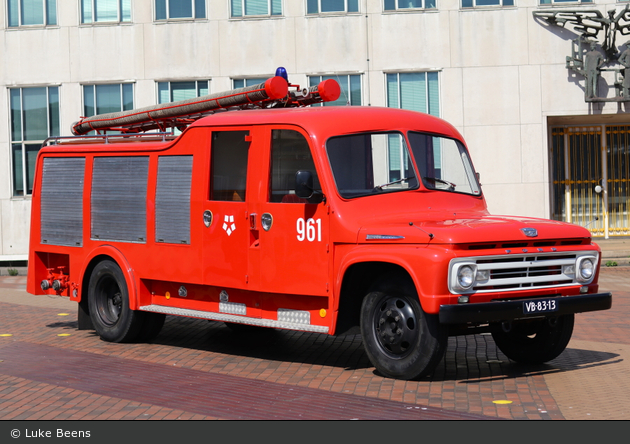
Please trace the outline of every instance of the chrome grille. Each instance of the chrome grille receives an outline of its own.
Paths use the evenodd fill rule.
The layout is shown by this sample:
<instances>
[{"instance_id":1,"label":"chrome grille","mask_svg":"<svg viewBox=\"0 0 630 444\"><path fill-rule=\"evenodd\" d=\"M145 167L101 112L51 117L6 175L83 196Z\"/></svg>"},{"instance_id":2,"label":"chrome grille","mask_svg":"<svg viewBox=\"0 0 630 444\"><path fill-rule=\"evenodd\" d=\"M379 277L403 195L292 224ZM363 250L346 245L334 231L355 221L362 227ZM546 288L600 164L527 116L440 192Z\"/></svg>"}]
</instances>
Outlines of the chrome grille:
<instances>
[{"instance_id":1,"label":"chrome grille","mask_svg":"<svg viewBox=\"0 0 630 444\"><path fill-rule=\"evenodd\" d=\"M594 251L566 253L548 253L477 257L461 258L451 261L449 277L449 283L453 279L458 267L468 265L476 266L475 283L467 292L491 292L521 290L537 288L546 288L573 285L582 285L577 280L575 274L575 268L578 257L586 255L598 258L598 253Z\"/></svg>"}]
</instances>

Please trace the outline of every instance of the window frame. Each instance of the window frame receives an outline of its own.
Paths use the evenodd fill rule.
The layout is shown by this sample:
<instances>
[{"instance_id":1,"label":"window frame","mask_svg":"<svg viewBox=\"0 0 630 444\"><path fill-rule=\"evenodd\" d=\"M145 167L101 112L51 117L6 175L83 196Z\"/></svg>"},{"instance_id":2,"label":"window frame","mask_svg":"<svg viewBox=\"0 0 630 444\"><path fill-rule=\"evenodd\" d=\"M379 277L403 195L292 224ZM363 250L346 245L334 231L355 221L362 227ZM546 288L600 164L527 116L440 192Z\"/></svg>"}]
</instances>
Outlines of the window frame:
<instances>
[{"instance_id":1,"label":"window frame","mask_svg":"<svg viewBox=\"0 0 630 444\"><path fill-rule=\"evenodd\" d=\"M155 80L156 104L163 104L175 102L181 100L187 100L185 99L173 100L173 95L172 84L177 83L186 83L195 82L195 87L196 97L201 97L204 95L200 95L200 82L206 82L207 87L205 95L209 95L210 91L211 79L191 79L187 80ZM168 92L169 100L165 102L160 102L160 85L165 83L169 84L168 85ZM172 128L173 134L177 135L181 134L182 131L176 128Z\"/></svg>"},{"instance_id":2,"label":"window frame","mask_svg":"<svg viewBox=\"0 0 630 444\"><path fill-rule=\"evenodd\" d=\"M95 20L96 9L95 5L99 0L81 0L79 3L79 15L80 25L82 26L114 24L132 23L132 11L131 0L117 0L117 20ZM84 21L84 2L91 2L91 21L88 22ZM125 19L123 11L125 6L126 2L129 9L128 10L128 19Z\"/></svg>"},{"instance_id":3,"label":"window frame","mask_svg":"<svg viewBox=\"0 0 630 444\"><path fill-rule=\"evenodd\" d=\"M424 111L420 111L440 118L441 113L440 86L439 70L429 70L427 71L401 71L385 72L385 92L386 106L388 107L402 109L410 109L402 107L401 92L401 85L400 76L408 74L425 74L425 96L427 100L426 106ZM431 111L432 106L430 100L429 74L435 74L437 77L437 103L436 105L437 109L434 115ZM397 75L397 99L398 103L397 106L390 106L389 85L389 81L388 79L390 75Z\"/></svg>"},{"instance_id":4,"label":"window frame","mask_svg":"<svg viewBox=\"0 0 630 444\"><path fill-rule=\"evenodd\" d=\"M212 161L210 167L210 179L208 193L208 200L215 202L229 202L246 203L248 189L247 184L250 173L251 175L249 150L251 147L251 140L248 140L252 133L251 127L236 127L227 129L218 128L213 130L211 134L210 149L210 154ZM243 135L242 144L232 142L228 145L224 144L224 140L217 140L224 135L227 137ZM228 177L228 184L227 188L218 184L223 177ZM232 171L236 171L240 172L237 174L229 174L225 176L217 174L217 172ZM239 151L245 149L244 155L240 157L238 155ZM239 188L230 186L238 181ZM228 159L232 162L225 164L222 163ZM229 156L226 154L227 150L231 151Z\"/></svg>"},{"instance_id":5,"label":"window frame","mask_svg":"<svg viewBox=\"0 0 630 444\"><path fill-rule=\"evenodd\" d=\"M11 25L11 15L9 11L11 0L7 0L5 9L6 17L6 23L7 29L24 28L37 28L54 26L58 26L57 13L57 0L41 0L42 6L42 13L43 23L31 24L23 24L23 0L15 0L18 4L17 9L18 9L17 13L18 25ZM51 10L52 8L52 15L51 16Z\"/></svg>"},{"instance_id":6,"label":"window frame","mask_svg":"<svg viewBox=\"0 0 630 444\"><path fill-rule=\"evenodd\" d=\"M120 107L120 111L112 111L117 112L129 111L134 109L135 97L135 90L133 82L122 82L120 83L85 83L81 84L81 92L83 100L83 115L86 117L90 117L98 115L98 103L97 101L98 95L96 91L99 86L119 86ZM92 87L92 92L94 99L94 114L88 115L85 102L85 89ZM125 89L125 85L131 86L131 106L128 108L125 107L125 98L126 94Z\"/></svg>"},{"instance_id":7,"label":"window frame","mask_svg":"<svg viewBox=\"0 0 630 444\"><path fill-rule=\"evenodd\" d=\"M37 154L47 138L59 136L60 132L61 115L60 110L60 85L45 85L43 86L34 86L16 87L8 88L9 104L9 143L11 171L11 198L24 198L32 195L32 188L34 184L35 165L32 166L33 173L33 177L29 177L27 146L38 146ZM25 123L24 89L46 88L46 131L47 135L46 139L30 139L25 136L26 129ZM16 140L13 133L14 122L13 121L13 111L11 107L11 91L15 90L19 91L20 139ZM19 144L22 182L22 194L17 194L16 183L17 178L16 169L15 149ZM53 112L51 98L51 92L54 87L56 95L56 116L53 116ZM52 121L54 117L56 120L56 128L53 128Z\"/></svg>"},{"instance_id":8,"label":"window frame","mask_svg":"<svg viewBox=\"0 0 630 444\"><path fill-rule=\"evenodd\" d=\"M363 73L348 73L346 74L336 74L322 75L320 74L308 75L308 83L309 87L314 86L327 79L333 79L340 83L341 90L340 99L344 98L344 90L340 80L342 76L347 78L346 86L347 88L347 98L350 102L348 105L348 100L343 104L336 103L339 99L334 102L323 102L314 104L310 106L361 106L363 102L364 87L363 82ZM351 77L357 77L359 84L359 104L352 103L352 86ZM318 82L312 85L311 79L319 78Z\"/></svg>"},{"instance_id":9,"label":"window frame","mask_svg":"<svg viewBox=\"0 0 630 444\"><path fill-rule=\"evenodd\" d=\"M468 10L486 8L511 8L516 6L516 0L496 0L496 4L492 4L478 5L476 4L477 0L461 0L460 6L464 10ZM468 1L472 4L470 6L464 5L464 1ZM510 4L503 4L507 1L512 3Z\"/></svg>"},{"instance_id":10,"label":"window frame","mask_svg":"<svg viewBox=\"0 0 630 444\"><path fill-rule=\"evenodd\" d=\"M306 16L333 15L359 14L361 13L361 5L359 0L337 0L344 2L344 11L322 11L321 4L322 0L306 0ZM357 11L348 11L348 5L350 1L356 1L357 5ZM309 12L309 3L317 1L317 12Z\"/></svg>"},{"instance_id":11,"label":"window frame","mask_svg":"<svg viewBox=\"0 0 630 444\"><path fill-rule=\"evenodd\" d=\"M153 17L154 22L162 23L175 21L207 20L208 12L207 4L206 0L189 0L191 5L192 17L175 17L173 18L169 17L169 5L171 0L153 0L153 6L154 10ZM166 16L165 18L157 18L158 12L157 2L159 1L164 1L164 8ZM197 17L197 2L203 5L203 17Z\"/></svg>"},{"instance_id":12,"label":"window frame","mask_svg":"<svg viewBox=\"0 0 630 444\"><path fill-rule=\"evenodd\" d=\"M280 12L276 13L273 12L273 6L274 0L265 0L267 3L267 14L245 14L245 3L250 0L230 0L229 5L229 19L265 18L283 17L283 9L282 0L279 0L280 8ZM234 10L233 5L234 2L241 2L241 15L233 15Z\"/></svg>"},{"instance_id":13,"label":"window frame","mask_svg":"<svg viewBox=\"0 0 630 444\"><path fill-rule=\"evenodd\" d=\"M239 89L245 87L252 86L258 84L263 83L274 75L270 75L265 77L235 77L231 78L232 88L235 89ZM240 81L244 84L238 87L235 83ZM251 81L253 83L248 83Z\"/></svg>"},{"instance_id":14,"label":"window frame","mask_svg":"<svg viewBox=\"0 0 630 444\"><path fill-rule=\"evenodd\" d=\"M399 7L399 0L383 0L383 11L386 13L414 12L428 10L437 10L437 0L421 0L423 6L419 7L409 7L403 8ZM387 2L393 2L394 6L393 8L387 8ZM434 4L431 6L427 6L428 1Z\"/></svg>"},{"instance_id":15,"label":"window frame","mask_svg":"<svg viewBox=\"0 0 630 444\"><path fill-rule=\"evenodd\" d=\"M546 3L541 0L539 0L539 5L541 6L570 5L568 6L577 5L594 5L594 1L592 0L565 0L567 1L559 0L550 0Z\"/></svg>"},{"instance_id":16,"label":"window frame","mask_svg":"<svg viewBox=\"0 0 630 444\"><path fill-rule=\"evenodd\" d=\"M206 95L210 94L210 79L192 79L188 80L156 80L156 104L170 103L179 100L172 100L172 84L183 83L195 82L196 97L202 97L202 95L199 95L200 88L199 87L199 82L207 82L207 88L208 94L204 94ZM159 93L160 91L159 86L164 83L168 83L169 101L167 102L161 102ZM185 100L184 98L180 100Z\"/></svg>"},{"instance_id":17,"label":"window frame","mask_svg":"<svg viewBox=\"0 0 630 444\"><path fill-rule=\"evenodd\" d=\"M318 204L322 202L324 195L317 168L308 137L300 129L280 126L273 126L270 133L269 168L269 177L267 203L280 204ZM295 181L291 182L297 171L302 170L304 166L308 166L308 171L311 171L313 179L313 195L307 199L299 198L295 193ZM293 152L293 156L286 156L288 144L302 148ZM291 168L286 168L287 161L300 166L298 170ZM289 188L282 187L282 177L290 179L286 184ZM274 196L283 195L279 200ZM300 139L294 135L300 135Z\"/></svg>"}]
</instances>

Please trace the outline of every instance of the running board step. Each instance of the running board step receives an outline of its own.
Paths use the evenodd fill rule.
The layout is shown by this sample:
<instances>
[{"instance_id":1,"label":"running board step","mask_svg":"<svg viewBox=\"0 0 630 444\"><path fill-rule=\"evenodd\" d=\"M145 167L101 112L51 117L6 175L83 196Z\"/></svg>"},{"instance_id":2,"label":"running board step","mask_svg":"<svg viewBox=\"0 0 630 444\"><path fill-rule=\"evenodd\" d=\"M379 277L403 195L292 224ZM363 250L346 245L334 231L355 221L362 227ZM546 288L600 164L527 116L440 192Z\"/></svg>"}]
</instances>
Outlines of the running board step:
<instances>
[{"instance_id":1,"label":"running board step","mask_svg":"<svg viewBox=\"0 0 630 444\"><path fill-rule=\"evenodd\" d=\"M156 305L140 306L138 310L180 316L199 318L217 321L234 323L251 325L263 327L284 329L302 331L322 333L328 333L330 327L324 326L320 326L303 323L273 320L269 319L255 318L243 316L186 309Z\"/></svg>"}]
</instances>

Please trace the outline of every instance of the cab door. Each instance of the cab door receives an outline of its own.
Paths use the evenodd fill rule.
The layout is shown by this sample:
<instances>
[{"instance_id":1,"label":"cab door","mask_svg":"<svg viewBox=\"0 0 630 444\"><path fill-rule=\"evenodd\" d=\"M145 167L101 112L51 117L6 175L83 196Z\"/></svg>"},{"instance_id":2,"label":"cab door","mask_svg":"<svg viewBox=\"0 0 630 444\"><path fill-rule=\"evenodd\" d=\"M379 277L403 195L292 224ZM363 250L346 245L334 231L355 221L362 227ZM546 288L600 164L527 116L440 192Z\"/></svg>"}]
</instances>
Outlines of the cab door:
<instances>
[{"instance_id":1,"label":"cab door","mask_svg":"<svg viewBox=\"0 0 630 444\"><path fill-rule=\"evenodd\" d=\"M210 151L210 171L208 196L204 204L203 223L205 224L203 254L204 283L215 287L237 289L246 289L248 282L248 242L249 238L247 202L247 177L250 164L250 151L251 137L249 129L229 129L223 130L217 129L212 132Z\"/></svg>"},{"instance_id":2,"label":"cab door","mask_svg":"<svg viewBox=\"0 0 630 444\"><path fill-rule=\"evenodd\" d=\"M329 296L329 208L325 202L306 134L293 128L264 128L259 129L255 137L256 141L264 141L268 158L259 163L266 168L266 187L258 188L258 199L249 203L250 234L250 269L256 277L256 289L268 293L316 296ZM310 199L301 199L295 195L295 174L301 170L312 171L315 191ZM252 190L252 196L257 194Z\"/></svg>"}]
</instances>

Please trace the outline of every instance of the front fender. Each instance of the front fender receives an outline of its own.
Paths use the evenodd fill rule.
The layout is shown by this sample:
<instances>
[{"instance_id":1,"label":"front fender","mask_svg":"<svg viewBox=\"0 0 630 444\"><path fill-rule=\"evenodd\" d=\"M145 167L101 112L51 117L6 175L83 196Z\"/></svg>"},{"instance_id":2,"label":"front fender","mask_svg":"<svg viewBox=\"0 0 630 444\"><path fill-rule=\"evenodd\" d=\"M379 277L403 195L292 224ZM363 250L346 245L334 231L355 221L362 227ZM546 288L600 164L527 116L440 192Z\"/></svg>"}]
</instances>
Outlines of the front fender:
<instances>
[{"instance_id":1,"label":"front fender","mask_svg":"<svg viewBox=\"0 0 630 444\"><path fill-rule=\"evenodd\" d=\"M425 312L437 314L441 304L451 303L456 296L449 293L447 288L448 266L449 261L456 256L450 249L438 245L434 246L405 244L380 244L370 245L360 244L340 248L335 254L335 258L339 257L336 276L334 310L338 310L342 283L348 269L355 264L371 262L378 262L396 265L405 270L412 279L417 290L421 305Z\"/></svg>"}]
</instances>

